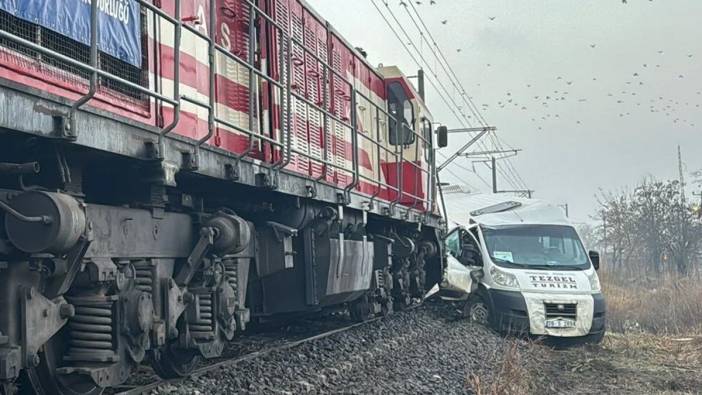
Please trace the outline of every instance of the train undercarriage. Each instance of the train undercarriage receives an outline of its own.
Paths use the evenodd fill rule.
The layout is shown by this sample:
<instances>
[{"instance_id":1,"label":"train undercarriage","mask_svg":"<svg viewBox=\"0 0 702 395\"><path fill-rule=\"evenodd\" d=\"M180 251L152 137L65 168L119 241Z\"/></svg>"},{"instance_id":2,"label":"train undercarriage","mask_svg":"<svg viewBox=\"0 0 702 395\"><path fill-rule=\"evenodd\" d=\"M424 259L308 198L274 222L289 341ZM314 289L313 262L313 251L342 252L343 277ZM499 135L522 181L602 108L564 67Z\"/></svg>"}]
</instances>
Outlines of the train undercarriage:
<instances>
[{"instance_id":1,"label":"train undercarriage","mask_svg":"<svg viewBox=\"0 0 702 395\"><path fill-rule=\"evenodd\" d=\"M338 203L281 193L273 188L262 188L217 179L176 167L163 160L144 161L90 149L58 140L2 131L0 179L0 393L11 394L26 386L40 393L93 394L126 381L135 367L148 362L163 378L187 375L201 358L215 358L252 321L343 306L359 321L404 307L423 296L427 288L441 280L442 264L439 228L405 221L348 206L341 198Z\"/></svg>"}]
</instances>

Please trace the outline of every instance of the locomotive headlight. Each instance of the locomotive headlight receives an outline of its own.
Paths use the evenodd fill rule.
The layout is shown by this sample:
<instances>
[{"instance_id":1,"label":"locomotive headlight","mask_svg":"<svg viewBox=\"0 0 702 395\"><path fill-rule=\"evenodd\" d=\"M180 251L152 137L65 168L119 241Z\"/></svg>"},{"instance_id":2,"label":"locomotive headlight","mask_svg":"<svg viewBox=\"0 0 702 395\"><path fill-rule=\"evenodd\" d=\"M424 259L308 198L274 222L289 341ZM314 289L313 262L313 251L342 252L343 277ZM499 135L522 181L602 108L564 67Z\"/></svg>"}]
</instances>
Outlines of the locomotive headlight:
<instances>
[{"instance_id":1,"label":"locomotive headlight","mask_svg":"<svg viewBox=\"0 0 702 395\"><path fill-rule=\"evenodd\" d=\"M587 275L591 288L592 292L599 292L601 291L601 287L599 279L596 271L592 270L590 274Z\"/></svg>"},{"instance_id":2,"label":"locomotive headlight","mask_svg":"<svg viewBox=\"0 0 702 395\"><path fill-rule=\"evenodd\" d=\"M493 266L490 270L490 274L493 280L496 284L504 287L513 288L519 288L519 284L517 279L515 275L511 273L501 270Z\"/></svg>"}]
</instances>

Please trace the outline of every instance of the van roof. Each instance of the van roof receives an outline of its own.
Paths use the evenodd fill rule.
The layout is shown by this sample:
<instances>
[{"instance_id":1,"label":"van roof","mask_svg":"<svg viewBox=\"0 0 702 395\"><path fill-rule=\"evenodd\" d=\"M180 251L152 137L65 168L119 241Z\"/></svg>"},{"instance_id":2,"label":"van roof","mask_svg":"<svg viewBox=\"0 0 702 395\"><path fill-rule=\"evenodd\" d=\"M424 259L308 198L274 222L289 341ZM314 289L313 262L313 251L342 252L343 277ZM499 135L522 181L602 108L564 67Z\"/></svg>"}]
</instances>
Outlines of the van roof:
<instances>
[{"instance_id":1,"label":"van roof","mask_svg":"<svg viewBox=\"0 0 702 395\"><path fill-rule=\"evenodd\" d=\"M449 223L456 225L468 226L475 222L487 226L494 226L524 224L567 225L572 225L565 216L561 208L542 200L521 198L497 194L478 194L466 192L460 188L455 188L444 192L444 199Z\"/></svg>"}]
</instances>

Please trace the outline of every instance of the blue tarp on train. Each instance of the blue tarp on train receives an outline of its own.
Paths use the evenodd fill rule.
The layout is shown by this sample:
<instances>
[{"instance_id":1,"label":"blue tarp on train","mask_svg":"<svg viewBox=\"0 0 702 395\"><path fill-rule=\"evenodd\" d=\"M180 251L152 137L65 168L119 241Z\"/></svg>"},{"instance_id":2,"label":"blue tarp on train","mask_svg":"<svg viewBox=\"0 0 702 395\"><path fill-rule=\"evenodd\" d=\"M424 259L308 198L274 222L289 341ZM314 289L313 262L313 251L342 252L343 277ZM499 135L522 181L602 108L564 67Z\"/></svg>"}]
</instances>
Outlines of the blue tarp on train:
<instances>
[{"instance_id":1,"label":"blue tarp on train","mask_svg":"<svg viewBox=\"0 0 702 395\"><path fill-rule=\"evenodd\" d=\"M140 7L136 0L98 0L98 46L101 51L138 67L142 64ZM90 43L90 22L91 0L0 0L0 9L26 21L40 25L87 45Z\"/></svg>"}]
</instances>

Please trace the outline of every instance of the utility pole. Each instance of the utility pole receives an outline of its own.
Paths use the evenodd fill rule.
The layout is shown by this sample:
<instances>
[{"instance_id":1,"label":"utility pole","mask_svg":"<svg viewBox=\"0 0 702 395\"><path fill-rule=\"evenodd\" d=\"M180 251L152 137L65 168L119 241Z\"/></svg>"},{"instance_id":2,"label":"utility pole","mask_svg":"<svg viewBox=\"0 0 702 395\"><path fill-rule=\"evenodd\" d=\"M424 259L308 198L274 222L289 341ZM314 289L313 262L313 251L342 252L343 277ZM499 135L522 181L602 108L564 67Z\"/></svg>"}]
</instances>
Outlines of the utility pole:
<instances>
[{"instance_id":1,"label":"utility pole","mask_svg":"<svg viewBox=\"0 0 702 395\"><path fill-rule=\"evenodd\" d=\"M509 150L497 150L460 154L468 158L478 156L491 155L488 159L475 160L473 163L490 163L490 165L492 176L492 190L494 194L501 193L518 193L531 198L534 191L532 190L501 190L498 188L497 175L498 170L497 167L497 161L515 156L522 150L519 149L513 149ZM504 155L500 157L496 157L495 154L510 154L508 155Z\"/></svg>"},{"instance_id":2,"label":"utility pole","mask_svg":"<svg viewBox=\"0 0 702 395\"><path fill-rule=\"evenodd\" d=\"M497 170L496 159L493 155L491 158L492 179L492 185L493 193L496 194L498 193L497 184Z\"/></svg>"},{"instance_id":3,"label":"utility pole","mask_svg":"<svg viewBox=\"0 0 702 395\"><path fill-rule=\"evenodd\" d=\"M476 143L486 134L497 130L497 128L491 126L481 127L454 129L448 130L448 133L478 133L443 163L436 168L437 175L450 164L459 157L474 158L478 157L481 159L472 163L484 163L491 162L492 180L492 187L493 193L519 193L531 198L534 190L499 190L497 184L497 160L505 159L511 157L516 156L522 149L500 150L495 150L481 151L466 153L466 150ZM500 154L510 154L498 157L494 156Z\"/></svg>"},{"instance_id":4,"label":"utility pole","mask_svg":"<svg viewBox=\"0 0 702 395\"><path fill-rule=\"evenodd\" d=\"M569 217L569 204L567 203L565 203L561 205L558 205L563 208L565 212L566 217Z\"/></svg>"}]
</instances>

